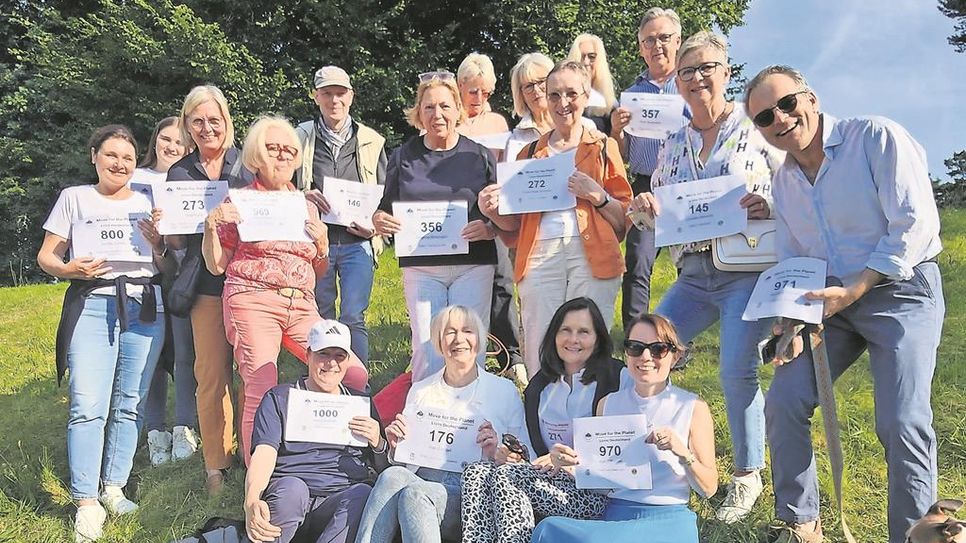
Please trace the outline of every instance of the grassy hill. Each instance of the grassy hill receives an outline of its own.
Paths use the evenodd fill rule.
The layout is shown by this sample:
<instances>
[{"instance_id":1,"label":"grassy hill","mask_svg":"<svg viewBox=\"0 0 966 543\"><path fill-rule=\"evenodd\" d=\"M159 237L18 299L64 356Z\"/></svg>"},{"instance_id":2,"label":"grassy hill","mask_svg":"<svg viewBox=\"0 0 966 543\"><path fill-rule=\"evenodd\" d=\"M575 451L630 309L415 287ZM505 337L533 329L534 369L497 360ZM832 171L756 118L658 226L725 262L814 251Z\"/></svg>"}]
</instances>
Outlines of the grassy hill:
<instances>
[{"instance_id":1,"label":"grassy hill","mask_svg":"<svg viewBox=\"0 0 966 543\"><path fill-rule=\"evenodd\" d=\"M67 389L56 385L54 374L54 336L65 284L0 289L0 436L0 541L55 542L70 540L74 508L69 498L66 447ZM948 310L933 391L936 430L939 437L940 495L947 497L966 498L966 402L962 398L966 385L966 334L962 293L966 293L966 211L943 212L945 250L940 258ZM217 515L241 518L243 471L237 468L231 472L227 491L218 498L208 498L203 487L203 470L200 454L187 461L151 468L144 450L138 452L128 491L142 506L135 516L109 522L103 542L166 542L186 535L208 517ZM873 431L874 407L867 357L861 360L839 380L836 386L846 465L846 514L853 532L860 541L885 541L886 476L882 450ZM409 327L398 268L391 254L383 254L377 274L375 291L369 317L374 390L382 387L408 364ZM695 362L684 372L674 376L675 382L709 400L716 422L716 441L723 484L731 470L730 442L717 375L717 332L715 328L698 338ZM724 489L709 502L692 501L701 519L702 542L765 542L768 525L774 515L769 483L750 519L732 528L713 521L713 509L723 497ZM818 422L815 431L823 491L823 519L832 541L840 540L827 461L822 452L824 440ZM656 301L675 277L671 263L662 255L654 275ZM281 363L280 380L293 380L302 368L289 356ZM762 368L763 387L767 387L773 371Z\"/></svg>"}]
</instances>

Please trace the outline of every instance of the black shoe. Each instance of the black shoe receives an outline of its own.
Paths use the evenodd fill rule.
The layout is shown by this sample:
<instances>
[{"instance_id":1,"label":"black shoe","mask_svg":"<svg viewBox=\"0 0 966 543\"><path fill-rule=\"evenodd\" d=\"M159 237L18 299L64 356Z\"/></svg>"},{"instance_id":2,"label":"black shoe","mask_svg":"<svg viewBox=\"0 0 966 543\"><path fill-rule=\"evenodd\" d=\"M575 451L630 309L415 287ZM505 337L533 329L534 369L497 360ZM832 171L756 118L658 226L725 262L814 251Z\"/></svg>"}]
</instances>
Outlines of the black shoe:
<instances>
[{"instance_id":1,"label":"black shoe","mask_svg":"<svg viewBox=\"0 0 966 543\"><path fill-rule=\"evenodd\" d=\"M689 365L692 360L694 351L694 342L692 341L685 346L684 351L682 355L675 364L670 371L681 371L685 369Z\"/></svg>"}]
</instances>

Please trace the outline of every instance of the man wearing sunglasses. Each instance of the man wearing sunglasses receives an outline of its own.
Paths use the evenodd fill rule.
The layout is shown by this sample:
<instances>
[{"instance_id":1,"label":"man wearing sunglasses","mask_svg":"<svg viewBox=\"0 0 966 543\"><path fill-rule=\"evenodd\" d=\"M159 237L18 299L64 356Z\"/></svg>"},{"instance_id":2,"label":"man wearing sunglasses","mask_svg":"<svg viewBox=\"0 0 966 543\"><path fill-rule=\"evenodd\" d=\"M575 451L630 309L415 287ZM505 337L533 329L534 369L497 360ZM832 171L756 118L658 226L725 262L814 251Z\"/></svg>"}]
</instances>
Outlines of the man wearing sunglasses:
<instances>
[{"instance_id":1,"label":"man wearing sunglasses","mask_svg":"<svg viewBox=\"0 0 966 543\"><path fill-rule=\"evenodd\" d=\"M646 64L646 68L625 92L662 94L678 92L675 81L676 57L681 44L681 24L678 14L672 9L650 8L642 17L638 34L639 54ZM626 271L622 280L622 324L626 326L632 318L649 311L650 275L659 250L655 247L653 230L632 228L627 233L625 260ZM612 130L611 135L620 145L624 159L628 161L631 182L634 195L651 191L651 176L656 166L661 140L634 136L623 133L631 118L630 111L625 107L616 109L611 113Z\"/></svg>"},{"instance_id":2,"label":"man wearing sunglasses","mask_svg":"<svg viewBox=\"0 0 966 543\"><path fill-rule=\"evenodd\" d=\"M876 433L885 450L888 469L888 523L890 543L902 543L908 528L927 511L937 497L937 445L930 404L931 384L944 314L942 284L936 257L942 248L939 236L940 224L923 149L899 124L881 117L838 119L820 111L818 98L798 71L786 66L768 66L746 85L746 109L767 142L788 153L784 164L773 176L773 191L780 258L807 256L827 260L830 287L808 293L808 299L824 301L825 337L833 379L842 374L865 350L869 351L876 410ZM804 354L777 369L766 399L766 424L771 453L777 516L790 525L784 541L801 542L821 541L817 479L809 429L817 398L812 363Z\"/></svg>"}]
</instances>

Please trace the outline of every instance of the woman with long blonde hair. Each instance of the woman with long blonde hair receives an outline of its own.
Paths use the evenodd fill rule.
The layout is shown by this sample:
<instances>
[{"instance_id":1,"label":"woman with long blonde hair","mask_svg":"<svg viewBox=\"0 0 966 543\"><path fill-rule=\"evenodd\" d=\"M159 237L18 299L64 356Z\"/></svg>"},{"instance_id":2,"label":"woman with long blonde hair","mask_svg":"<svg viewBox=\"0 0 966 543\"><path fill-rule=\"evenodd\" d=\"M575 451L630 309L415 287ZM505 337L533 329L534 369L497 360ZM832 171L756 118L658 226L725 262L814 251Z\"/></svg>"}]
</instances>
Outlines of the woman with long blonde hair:
<instances>
[{"instance_id":1,"label":"woman with long blonde hair","mask_svg":"<svg viewBox=\"0 0 966 543\"><path fill-rule=\"evenodd\" d=\"M593 34L586 33L576 36L567 59L579 62L587 68L591 77L591 89L584 115L593 120L598 129L606 134L610 133L611 126L610 119L610 112L617 107L617 101L615 93L613 80L610 70L604 45L600 37Z\"/></svg>"}]
</instances>

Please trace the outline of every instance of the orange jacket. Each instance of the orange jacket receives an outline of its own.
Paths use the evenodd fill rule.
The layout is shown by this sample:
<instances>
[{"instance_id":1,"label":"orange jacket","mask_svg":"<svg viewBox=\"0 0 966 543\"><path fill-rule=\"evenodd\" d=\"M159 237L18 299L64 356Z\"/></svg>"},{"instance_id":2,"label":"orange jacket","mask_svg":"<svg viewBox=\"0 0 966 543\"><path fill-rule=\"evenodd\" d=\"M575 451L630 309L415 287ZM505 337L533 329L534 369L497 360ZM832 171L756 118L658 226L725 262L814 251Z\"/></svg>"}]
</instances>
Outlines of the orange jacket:
<instances>
[{"instance_id":1,"label":"orange jacket","mask_svg":"<svg viewBox=\"0 0 966 543\"><path fill-rule=\"evenodd\" d=\"M598 182L609 196L620 203L625 216L633 196L617 142L597 130L584 130L581 141L577 147L575 161L576 169L586 174ZM619 238L611 225L588 200L577 198L576 214L579 232L592 275L600 280L617 277L624 272L624 260L619 248L623 232ZM520 229L513 236L517 250L514 268L514 278L517 283L526 275L529 258L535 244L542 213L528 213L521 215ZM547 147L551 132L539 138L532 157L528 157L529 145L520 151L516 159L544 158L549 155ZM607 145L607 165L603 164L602 145Z\"/></svg>"}]
</instances>

